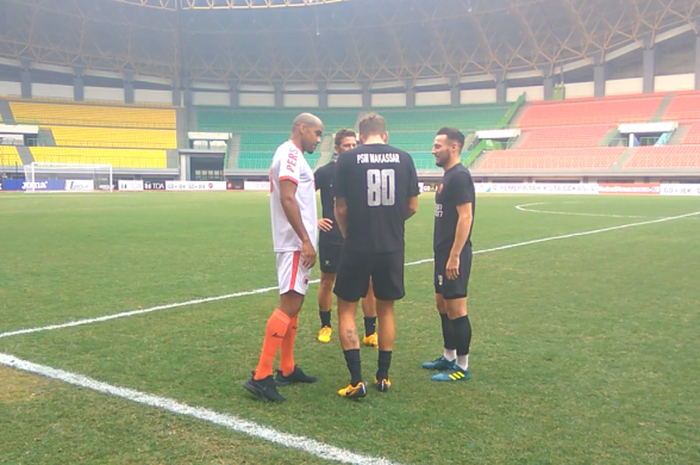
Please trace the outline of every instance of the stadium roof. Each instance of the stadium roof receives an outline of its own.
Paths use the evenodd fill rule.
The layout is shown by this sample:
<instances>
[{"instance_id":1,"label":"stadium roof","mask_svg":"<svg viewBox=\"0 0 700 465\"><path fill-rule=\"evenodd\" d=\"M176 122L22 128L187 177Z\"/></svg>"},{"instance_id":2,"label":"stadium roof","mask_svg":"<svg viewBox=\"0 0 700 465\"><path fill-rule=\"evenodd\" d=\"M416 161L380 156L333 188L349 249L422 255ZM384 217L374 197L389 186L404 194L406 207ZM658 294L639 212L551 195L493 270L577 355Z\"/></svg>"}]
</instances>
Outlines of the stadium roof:
<instances>
[{"instance_id":1,"label":"stadium roof","mask_svg":"<svg viewBox=\"0 0 700 465\"><path fill-rule=\"evenodd\" d=\"M368 85L403 86L419 81L436 85L457 82L543 76L611 59L632 49L648 46L678 33L698 31L700 0L259 0L33 0L0 0L0 64L50 69L85 70L87 74L126 76L161 82L238 83L274 85L317 85L321 88L328 83L359 87Z\"/></svg>"}]
</instances>

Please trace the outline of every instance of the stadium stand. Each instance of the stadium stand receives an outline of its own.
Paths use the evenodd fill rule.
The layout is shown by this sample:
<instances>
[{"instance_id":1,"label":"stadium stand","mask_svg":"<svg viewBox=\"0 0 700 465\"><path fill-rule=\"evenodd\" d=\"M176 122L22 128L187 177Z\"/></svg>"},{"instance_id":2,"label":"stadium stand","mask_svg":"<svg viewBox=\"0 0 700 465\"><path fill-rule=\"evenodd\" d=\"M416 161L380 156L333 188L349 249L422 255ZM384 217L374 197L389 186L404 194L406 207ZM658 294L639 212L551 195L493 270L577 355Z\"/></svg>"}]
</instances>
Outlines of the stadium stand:
<instances>
[{"instance_id":1,"label":"stadium stand","mask_svg":"<svg viewBox=\"0 0 700 465\"><path fill-rule=\"evenodd\" d=\"M0 145L0 166L10 166L23 165L15 146L10 146Z\"/></svg>"},{"instance_id":2,"label":"stadium stand","mask_svg":"<svg viewBox=\"0 0 700 465\"><path fill-rule=\"evenodd\" d=\"M700 121L695 121L690 124L687 132L681 144L695 144L700 145Z\"/></svg>"},{"instance_id":3,"label":"stadium stand","mask_svg":"<svg viewBox=\"0 0 700 465\"><path fill-rule=\"evenodd\" d=\"M389 143L411 153L418 169L435 169L434 157L429 153L435 133L442 126L454 126L468 132L483 128L496 128L512 105L494 104L462 106L458 108L448 107L440 107L405 109L382 109L377 111L386 118L389 129ZM279 111L264 109L257 109L197 108L197 130L202 131L222 131L231 132L241 135L237 169L267 169L274 151L278 145L287 139L291 120L303 110L301 109ZM353 128L362 113L356 110L322 110L313 112L323 120L325 134L332 134L341 127ZM320 158L320 152L305 157L313 169Z\"/></svg>"},{"instance_id":4,"label":"stadium stand","mask_svg":"<svg viewBox=\"0 0 700 465\"><path fill-rule=\"evenodd\" d=\"M602 124L604 125L562 126L558 126L523 130L523 134L526 138L518 148L523 149L548 148L585 147L595 147L614 126L612 125Z\"/></svg>"},{"instance_id":5,"label":"stadium stand","mask_svg":"<svg viewBox=\"0 0 700 465\"><path fill-rule=\"evenodd\" d=\"M646 122L650 120L661 103L663 96L638 96L634 97L609 97L601 99L591 99L553 103L549 102L535 103L526 108L518 123L519 128L550 126L595 124L617 124L631 122Z\"/></svg>"},{"instance_id":6,"label":"stadium stand","mask_svg":"<svg viewBox=\"0 0 700 465\"><path fill-rule=\"evenodd\" d=\"M456 108L452 107L439 107L404 109L390 109L377 111L386 118L389 132L394 131L431 131L435 132L443 126L449 126L458 128L463 131L472 132L479 129L492 129L496 128L509 109L511 105L504 105L485 104L481 105L469 105Z\"/></svg>"},{"instance_id":7,"label":"stadium stand","mask_svg":"<svg viewBox=\"0 0 700 465\"><path fill-rule=\"evenodd\" d=\"M597 169L609 169L617 159L621 156L625 149L624 147L596 147L590 148L540 149L516 149L490 152L480 163L479 170L512 170L516 171L527 170L539 170L543 171L554 170L571 170L580 169L584 170Z\"/></svg>"},{"instance_id":8,"label":"stadium stand","mask_svg":"<svg viewBox=\"0 0 700 465\"><path fill-rule=\"evenodd\" d=\"M687 120L700 119L700 93L694 93L692 94L678 95L673 99L664 115L664 120Z\"/></svg>"},{"instance_id":9,"label":"stadium stand","mask_svg":"<svg viewBox=\"0 0 700 465\"><path fill-rule=\"evenodd\" d=\"M118 149L94 148L37 147L31 147L30 151L35 161L39 162L70 163L112 164L114 168L167 168L166 152L162 150Z\"/></svg>"},{"instance_id":10,"label":"stadium stand","mask_svg":"<svg viewBox=\"0 0 700 465\"><path fill-rule=\"evenodd\" d=\"M700 168L700 145L677 145L675 146L655 146L639 147L634 150L632 156L625 162L624 169L677 169Z\"/></svg>"},{"instance_id":11,"label":"stadium stand","mask_svg":"<svg viewBox=\"0 0 700 465\"><path fill-rule=\"evenodd\" d=\"M57 146L74 147L98 147L168 149L177 149L177 144L176 132L172 130L117 128L106 128L71 126L52 126L44 129L51 129Z\"/></svg>"},{"instance_id":12,"label":"stadium stand","mask_svg":"<svg viewBox=\"0 0 700 465\"><path fill-rule=\"evenodd\" d=\"M141 128L176 129L176 114L174 108L156 108L97 105L69 103L22 101L9 101L10 107L17 123L28 123L48 125L61 125L111 127Z\"/></svg>"},{"instance_id":13,"label":"stadium stand","mask_svg":"<svg viewBox=\"0 0 700 465\"><path fill-rule=\"evenodd\" d=\"M236 110L221 108L197 108L197 127L199 131L231 131L239 133L249 131L284 131L288 135L294 118L300 113L307 110L292 110L286 109L282 111L269 109L264 110L252 109L244 109ZM320 117L324 123L325 132L331 133L342 127L354 127L359 113L355 110L327 111L313 111L316 115Z\"/></svg>"}]
</instances>

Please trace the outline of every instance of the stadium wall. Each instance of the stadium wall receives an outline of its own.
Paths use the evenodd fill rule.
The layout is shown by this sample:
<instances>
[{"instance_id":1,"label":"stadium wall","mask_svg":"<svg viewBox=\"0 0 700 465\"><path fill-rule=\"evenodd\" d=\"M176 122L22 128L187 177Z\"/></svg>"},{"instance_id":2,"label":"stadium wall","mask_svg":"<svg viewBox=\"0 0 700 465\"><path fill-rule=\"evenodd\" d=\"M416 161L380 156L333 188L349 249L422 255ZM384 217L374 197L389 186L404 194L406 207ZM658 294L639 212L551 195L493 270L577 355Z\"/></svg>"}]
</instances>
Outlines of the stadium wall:
<instances>
[{"instance_id":1,"label":"stadium wall","mask_svg":"<svg viewBox=\"0 0 700 465\"><path fill-rule=\"evenodd\" d=\"M406 93L376 93L371 95L371 106L376 108L387 107L406 107Z\"/></svg>"},{"instance_id":2,"label":"stadium wall","mask_svg":"<svg viewBox=\"0 0 700 465\"><path fill-rule=\"evenodd\" d=\"M607 80L605 87L605 92L606 96L638 94L643 94L643 78L631 78L627 79Z\"/></svg>"},{"instance_id":3,"label":"stadium wall","mask_svg":"<svg viewBox=\"0 0 700 465\"><path fill-rule=\"evenodd\" d=\"M135 89L134 94L134 99L135 103L142 103L149 104L147 103L160 104L172 104L172 91L158 90Z\"/></svg>"},{"instance_id":4,"label":"stadium wall","mask_svg":"<svg viewBox=\"0 0 700 465\"><path fill-rule=\"evenodd\" d=\"M90 101L95 101L118 102L123 103L125 98L124 89L122 88L113 88L99 87L85 86L84 91L84 99Z\"/></svg>"},{"instance_id":5,"label":"stadium wall","mask_svg":"<svg viewBox=\"0 0 700 465\"><path fill-rule=\"evenodd\" d=\"M328 94L328 108L362 108L362 94Z\"/></svg>"},{"instance_id":6,"label":"stadium wall","mask_svg":"<svg viewBox=\"0 0 700 465\"><path fill-rule=\"evenodd\" d=\"M54 84L32 83L32 96L38 98L51 98L68 99L72 100L74 97L74 90L73 86L70 86Z\"/></svg>"},{"instance_id":7,"label":"stadium wall","mask_svg":"<svg viewBox=\"0 0 700 465\"><path fill-rule=\"evenodd\" d=\"M244 107L256 107L275 108L275 94L269 87L257 86L245 86L238 94L239 106ZM654 93L694 90L696 86L696 77L694 73L679 74L658 76L654 77ZM605 96L643 94L643 78L634 77L622 79L613 79L605 81ZM68 85L41 83L32 83L32 96L36 98L62 99L73 100L75 87ZM125 102L125 88L84 86L84 99L88 101ZM231 102L231 92L216 90L205 91L196 89L192 94L192 104L199 106L229 106ZM173 102L173 90L135 89L134 94L135 103L145 104L168 105ZM406 92L384 92L371 92L371 106L378 108L389 108L406 107L408 100ZM415 106L423 106L451 105L451 92L447 90L437 90L423 91L415 90ZM296 107L319 108L319 94L305 91L301 93L287 92L282 94L283 107ZM460 90L460 104L497 103L497 92L494 88ZM327 93L328 108L362 108L362 93L348 91L348 93ZM506 100L512 102L525 91L528 101L541 101L545 98L544 85L530 86L514 86L506 88ZM566 99L585 98L593 97L595 86L593 82L565 83ZM16 97L21 95L21 86L20 82L0 81L0 96L9 96Z\"/></svg>"},{"instance_id":8,"label":"stadium wall","mask_svg":"<svg viewBox=\"0 0 700 465\"><path fill-rule=\"evenodd\" d=\"M490 103L495 103L497 99L497 92L495 88L491 89L465 90L460 91L460 102L463 104Z\"/></svg>"},{"instance_id":9,"label":"stadium wall","mask_svg":"<svg viewBox=\"0 0 700 465\"><path fill-rule=\"evenodd\" d=\"M193 104L197 106L229 106L231 102L230 101L230 93L220 92L193 92Z\"/></svg>"},{"instance_id":10,"label":"stadium wall","mask_svg":"<svg viewBox=\"0 0 700 465\"><path fill-rule=\"evenodd\" d=\"M451 95L450 91L438 91L436 92L416 92L415 97L415 105L418 106L451 105Z\"/></svg>"},{"instance_id":11,"label":"stadium wall","mask_svg":"<svg viewBox=\"0 0 700 465\"><path fill-rule=\"evenodd\" d=\"M0 81L0 95L5 96L21 96L21 83L17 82Z\"/></svg>"},{"instance_id":12,"label":"stadium wall","mask_svg":"<svg viewBox=\"0 0 700 465\"><path fill-rule=\"evenodd\" d=\"M319 108L319 94L283 94L283 104L285 108Z\"/></svg>"},{"instance_id":13,"label":"stadium wall","mask_svg":"<svg viewBox=\"0 0 700 465\"><path fill-rule=\"evenodd\" d=\"M695 86L695 74L687 74L663 76L657 76L655 79L655 92L683 91L690 90L694 90Z\"/></svg>"}]
</instances>

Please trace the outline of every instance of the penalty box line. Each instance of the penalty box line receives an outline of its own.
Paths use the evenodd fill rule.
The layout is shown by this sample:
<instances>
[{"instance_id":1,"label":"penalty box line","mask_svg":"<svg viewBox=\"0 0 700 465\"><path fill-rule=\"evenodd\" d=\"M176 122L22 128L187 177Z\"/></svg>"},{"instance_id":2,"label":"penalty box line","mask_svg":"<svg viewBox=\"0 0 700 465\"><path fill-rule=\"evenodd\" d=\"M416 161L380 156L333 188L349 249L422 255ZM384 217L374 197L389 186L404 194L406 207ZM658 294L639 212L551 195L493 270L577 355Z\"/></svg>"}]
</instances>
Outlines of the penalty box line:
<instances>
[{"instance_id":1,"label":"penalty box line","mask_svg":"<svg viewBox=\"0 0 700 465\"><path fill-rule=\"evenodd\" d=\"M112 320L194 305L219 301L265 293L278 290L277 285L258 289L198 299L135 310L93 318L72 321L66 323L23 329L0 333L0 339L22 335L63 329L105 322ZM700 211L691 213L631 223L604 228L548 237L474 251L474 255L501 251L531 245L548 242L586 236L619 230L672 221L700 215ZM405 266L413 266L433 262L432 258L405 263ZM317 284L321 280L315 279L309 284Z\"/></svg>"},{"instance_id":2,"label":"penalty box line","mask_svg":"<svg viewBox=\"0 0 700 465\"><path fill-rule=\"evenodd\" d=\"M359 454L306 437L283 432L270 427L260 425L252 421L243 419L230 414L222 413L200 407L191 406L176 400L102 382L86 376L19 359L9 354L0 353L0 364L12 368L94 391L179 415L197 419L288 448L299 450L326 460L355 465L400 465L382 457L375 457Z\"/></svg>"}]
</instances>

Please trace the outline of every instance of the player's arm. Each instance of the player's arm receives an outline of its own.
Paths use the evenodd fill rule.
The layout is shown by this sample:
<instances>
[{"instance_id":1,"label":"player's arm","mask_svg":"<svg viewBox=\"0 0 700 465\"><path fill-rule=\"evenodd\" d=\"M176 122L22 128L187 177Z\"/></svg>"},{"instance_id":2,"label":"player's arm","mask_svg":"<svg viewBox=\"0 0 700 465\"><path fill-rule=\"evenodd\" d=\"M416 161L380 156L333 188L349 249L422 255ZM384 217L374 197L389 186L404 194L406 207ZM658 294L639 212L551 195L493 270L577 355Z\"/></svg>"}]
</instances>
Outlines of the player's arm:
<instances>
[{"instance_id":1,"label":"player's arm","mask_svg":"<svg viewBox=\"0 0 700 465\"><path fill-rule=\"evenodd\" d=\"M323 167L317 170L314 174L315 187L316 191L321 191L321 195L323 196L323 190L328 188L324 182L323 176L324 172L322 171ZM332 230L333 225L333 221L329 218L323 218L323 212L317 222L317 225L320 230L324 232L328 232Z\"/></svg>"},{"instance_id":2,"label":"player's arm","mask_svg":"<svg viewBox=\"0 0 700 465\"><path fill-rule=\"evenodd\" d=\"M316 252L309 238L306 230L303 224L300 209L295 197L297 185L293 180L287 179L283 179L279 181L280 189L280 199L283 210L287 219L295 232L302 242L302 261L305 267L310 268L314 266L316 258Z\"/></svg>"},{"instance_id":3,"label":"player's arm","mask_svg":"<svg viewBox=\"0 0 700 465\"><path fill-rule=\"evenodd\" d=\"M339 197L335 198L334 212L337 223L343 237L346 238L347 224L346 222L347 218L347 203L345 198Z\"/></svg>"},{"instance_id":4,"label":"player's arm","mask_svg":"<svg viewBox=\"0 0 700 465\"><path fill-rule=\"evenodd\" d=\"M460 260L460 256L469 236L473 219L473 204L475 200L472 180L468 173L459 176L453 179L449 186L445 186L445 191L442 193L451 197L456 205L458 217L455 233L455 237L446 266L445 276L449 279L455 279L459 276Z\"/></svg>"},{"instance_id":5,"label":"player's arm","mask_svg":"<svg viewBox=\"0 0 700 465\"><path fill-rule=\"evenodd\" d=\"M459 276L460 256L469 236L471 228L473 216L472 211L472 203L470 202L456 206L458 217L455 233L455 237L448 259L446 267L446 275L447 279L455 279Z\"/></svg>"},{"instance_id":6,"label":"player's arm","mask_svg":"<svg viewBox=\"0 0 700 465\"><path fill-rule=\"evenodd\" d=\"M336 163L333 182L335 198L334 205L334 211L335 219L343 237L347 238L347 214L348 208L346 199L347 199L349 190L348 181L348 177L352 167L348 158L340 156Z\"/></svg>"},{"instance_id":7,"label":"player's arm","mask_svg":"<svg viewBox=\"0 0 700 465\"><path fill-rule=\"evenodd\" d=\"M405 219L409 219L410 218L417 213L418 209L418 197L416 196L411 196L413 197L408 197L406 205L405 218Z\"/></svg>"},{"instance_id":8,"label":"player's arm","mask_svg":"<svg viewBox=\"0 0 700 465\"><path fill-rule=\"evenodd\" d=\"M417 174L413 160L409 155L407 158L408 174L409 180L405 215L405 219L409 219L418 212L418 196L420 192L418 184Z\"/></svg>"}]
</instances>

